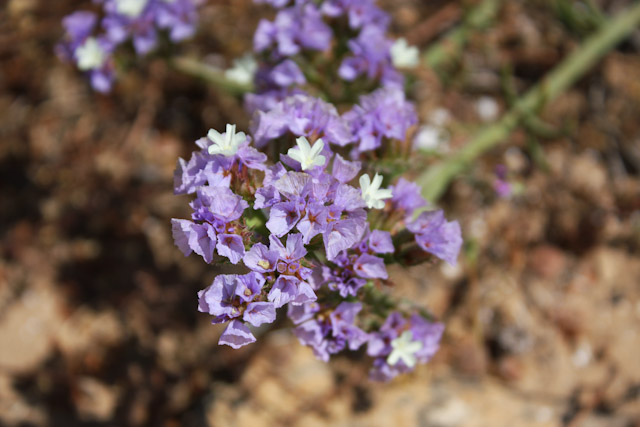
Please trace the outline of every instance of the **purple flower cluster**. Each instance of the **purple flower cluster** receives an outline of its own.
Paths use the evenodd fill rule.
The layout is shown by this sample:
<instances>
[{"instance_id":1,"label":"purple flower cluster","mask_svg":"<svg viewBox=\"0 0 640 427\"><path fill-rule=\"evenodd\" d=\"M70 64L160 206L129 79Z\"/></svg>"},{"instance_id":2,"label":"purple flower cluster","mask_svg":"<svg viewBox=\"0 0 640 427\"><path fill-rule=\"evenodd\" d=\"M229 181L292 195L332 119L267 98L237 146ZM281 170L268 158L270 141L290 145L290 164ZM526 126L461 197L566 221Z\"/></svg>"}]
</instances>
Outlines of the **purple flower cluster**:
<instances>
[{"instance_id":1,"label":"purple flower cluster","mask_svg":"<svg viewBox=\"0 0 640 427\"><path fill-rule=\"evenodd\" d=\"M324 115L317 112L317 99L303 96L297 101L305 105L298 117L312 142L303 136L297 138L295 147L282 154L278 162L267 167L267 156L251 146L252 138L228 125L224 134L211 129L206 137L196 141L199 148L188 161L179 159L175 175L175 193L193 194L191 219L172 219L173 238L185 257L194 251L207 262L229 262L245 269L247 274L217 276L211 286L199 293L199 310L213 316L212 323L229 323L218 343L238 348L256 340L249 327L274 322L277 309L286 306L289 316L297 326L294 331L301 343L310 347L319 358L327 361L331 355L346 349L354 350L376 339L386 341L387 348L368 351L376 358L374 376L384 378L377 372L383 370L387 378L414 367L410 360L426 361L436 349L442 327L414 315L401 326L378 328L370 326L374 311L364 289L368 283L384 285L388 277L386 263L401 262L403 241L394 242L394 237L400 236L405 223L423 249L450 262L456 258L460 240L458 223L445 222L441 211L423 213L416 221L409 220L414 210L425 205L416 185L401 179L390 189L380 188L383 177L363 174L361 162L345 160L317 135L332 136ZM262 132L260 139L270 143L280 136L280 130L271 134ZM413 340L407 344L405 335L399 335L402 328L413 330ZM369 218L375 210L380 228L373 228ZM299 125L288 119L287 131ZM360 182L360 189L351 184L356 180Z\"/></svg>"},{"instance_id":2,"label":"purple flower cluster","mask_svg":"<svg viewBox=\"0 0 640 427\"><path fill-rule=\"evenodd\" d=\"M62 20L66 33L66 40L58 46L58 52L63 59L75 63L80 70L88 73L93 88L100 92L107 92L111 89L115 75L114 61L112 55L119 45L131 40L137 54L144 55L150 52L157 46L160 32L166 32L171 41L178 42L190 37L194 34L197 20L197 5L200 0L94 0L102 6L102 15L101 20L95 13L83 11L75 12Z\"/></svg>"},{"instance_id":3,"label":"purple flower cluster","mask_svg":"<svg viewBox=\"0 0 640 427\"><path fill-rule=\"evenodd\" d=\"M320 2L308 0L285 1L281 0L253 0L257 3L267 3L279 10L273 21L261 20L254 36L254 51L261 56L261 65L256 77L257 93L246 96L247 109L251 112L267 109L273 105L272 98L282 99L308 85L330 84L338 78L349 84L360 78L374 86L402 88L403 76L393 65L391 50L393 43L386 35L390 17L375 5L375 0L328 0Z\"/></svg>"},{"instance_id":4,"label":"purple flower cluster","mask_svg":"<svg viewBox=\"0 0 640 427\"><path fill-rule=\"evenodd\" d=\"M417 314L412 314L408 319L398 312L392 312L377 332L371 334L367 347L367 354L374 358L371 378L379 380L388 380L399 374L412 370L417 363L425 363L429 361L439 348L439 344L444 328L443 324L429 321Z\"/></svg>"},{"instance_id":5,"label":"purple flower cluster","mask_svg":"<svg viewBox=\"0 0 640 427\"><path fill-rule=\"evenodd\" d=\"M410 128L418 123L417 114L413 105L406 100L404 92L397 87L389 87L379 89L371 94L362 96L359 104L343 116L350 126L351 131L359 142L353 152L360 153L378 149L383 145L383 141L405 141Z\"/></svg>"},{"instance_id":6,"label":"purple flower cluster","mask_svg":"<svg viewBox=\"0 0 640 427\"><path fill-rule=\"evenodd\" d=\"M417 120L415 108L406 98L402 88L402 76L392 64L392 43L385 35L390 18L370 0L254 0L279 9L273 21L262 20L254 36L254 48L260 57L255 78L256 92L245 95L246 108L253 114L250 137L228 125L224 134L213 130L196 142L199 148L189 160L179 159L173 183L176 194L193 194L191 219L172 219L173 239L185 256L195 252L208 263L229 262L239 273L218 275L210 286L198 293L199 310L211 315L213 324L228 324L218 342L237 349L256 340L250 328L274 322L277 310L284 307L295 326L293 333L323 361L346 349L356 350L364 346L373 359L372 378L386 380L426 362L436 353L444 327L411 308L404 308L388 294L388 264L409 265L436 257L454 265L462 244L459 224L445 220L442 210L428 210L418 186L410 181L382 176L374 159L382 159L398 145L405 145ZM352 94L347 102L339 103L331 96L332 87L326 86L335 76ZM406 45L395 48L400 63L409 64L414 60Z\"/></svg>"}]
</instances>

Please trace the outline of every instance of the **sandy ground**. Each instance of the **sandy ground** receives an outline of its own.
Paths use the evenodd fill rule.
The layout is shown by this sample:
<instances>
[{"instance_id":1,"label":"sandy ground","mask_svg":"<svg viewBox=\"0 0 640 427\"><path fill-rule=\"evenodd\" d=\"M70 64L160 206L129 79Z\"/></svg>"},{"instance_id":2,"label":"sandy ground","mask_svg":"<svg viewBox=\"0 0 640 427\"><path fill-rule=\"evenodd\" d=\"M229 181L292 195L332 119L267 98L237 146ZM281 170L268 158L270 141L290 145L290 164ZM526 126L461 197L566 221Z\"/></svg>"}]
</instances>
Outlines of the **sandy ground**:
<instances>
[{"instance_id":1,"label":"sandy ground","mask_svg":"<svg viewBox=\"0 0 640 427\"><path fill-rule=\"evenodd\" d=\"M329 365L318 361L285 329L264 332L257 343L237 351L215 345L221 331L196 311L196 291L208 285L216 272L194 257L185 259L173 245L168 219L187 215L187 198L172 195L172 173L177 157L188 155L196 138L229 122L248 125L240 101L175 72L158 58L137 62L108 97L91 93L82 77L51 53L61 34L60 18L88 1L11 0L0 7L0 425L301 426L640 426L640 44L638 34L612 53L574 87L543 110L543 125L520 129L457 180L441 202L450 217L461 221L466 243L462 263L455 269L436 264L392 271L396 291L427 306L448 325L441 350L430 364L388 384L369 383L363 354L337 356ZM420 72L413 94L424 122L440 107L449 111L448 140L438 148L444 153L457 149L483 125L477 102L483 96L491 97L500 113L510 105L500 73L510 70L515 93L522 93L561 60L590 30L570 28L546 2L509 2L487 31L475 35L462 55L454 59L441 77L430 71ZM204 30L183 50L223 63L247 49L259 15L248 1L212 1L203 11ZM462 19L462 2L403 1L382 3L394 13L394 32L425 48ZM499 199L492 190L494 165L505 164L518 191L508 199ZM620 9L626 2L598 2L608 14Z\"/></svg>"}]
</instances>

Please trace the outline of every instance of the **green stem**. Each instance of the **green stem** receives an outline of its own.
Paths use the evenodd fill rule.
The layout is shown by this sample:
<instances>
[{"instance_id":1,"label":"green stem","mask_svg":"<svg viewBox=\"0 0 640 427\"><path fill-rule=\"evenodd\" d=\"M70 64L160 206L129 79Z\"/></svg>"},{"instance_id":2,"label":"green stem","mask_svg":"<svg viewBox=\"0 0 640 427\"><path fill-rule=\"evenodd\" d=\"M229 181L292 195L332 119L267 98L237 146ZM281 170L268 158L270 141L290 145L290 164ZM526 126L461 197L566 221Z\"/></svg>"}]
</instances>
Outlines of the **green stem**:
<instances>
[{"instance_id":1,"label":"green stem","mask_svg":"<svg viewBox=\"0 0 640 427\"><path fill-rule=\"evenodd\" d=\"M235 95L241 95L245 93L253 91L253 84L243 84L230 80L225 77L224 71L202 63L195 59L186 57L177 57L170 61L171 65L177 70L185 74L199 78L210 84Z\"/></svg>"},{"instance_id":2,"label":"green stem","mask_svg":"<svg viewBox=\"0 0 640 427\"><path fill-rule=\"evenodd\" d=\"M417 179L423 189L422 194L428 200L434 202L439 198L453 179L467 169L475 159L488 150L505 141L511 132L528 116L539 111L544 105L564 91L582 76L600 59L633 31L640 23L640 2L603 24L600 31L592 36L523 97L496 123L485 128L459 151L443 162L431 168Z\"/></svg>"}]
</instances>

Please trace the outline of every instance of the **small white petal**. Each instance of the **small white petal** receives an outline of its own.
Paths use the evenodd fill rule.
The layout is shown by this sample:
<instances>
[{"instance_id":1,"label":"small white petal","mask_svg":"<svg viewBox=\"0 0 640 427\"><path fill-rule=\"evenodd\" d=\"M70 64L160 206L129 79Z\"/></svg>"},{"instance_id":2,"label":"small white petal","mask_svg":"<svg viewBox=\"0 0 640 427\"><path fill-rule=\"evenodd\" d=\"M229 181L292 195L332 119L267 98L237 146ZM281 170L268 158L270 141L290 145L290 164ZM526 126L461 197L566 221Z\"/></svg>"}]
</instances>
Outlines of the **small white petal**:
<instances>
[{"instance_id":1,"label":"small white petal","mask_svg":"<svg viewBox=\"0 0 640 427\"><path fill-rule=\"evenodd\" d=\"M123 15L127 16L131 18L137 18L142 12L147 4L148 0L116 0L116 8L117 12Z\"/></svg>"},{"instance_id":2,"label":"small white petal","mask_svg":"<svg viewBox=\"0 0 640 427\"><path fill-rule=\"evenodd\" d=\"M106 59L106 54L96 39L90 36L81 46L77 48L75 54L77 61L78 68L83 71L86 71L102 67Z\"/></svg>"},{"instance_id":3,"label":"small white petal","mask_svg":"<svg viewBox=\"0 0 640 427\"><path fill-rule=\"evenodd\" d=\"M248 53L242 57L234 60L233 67L225 71L225 77L230 80L243 85L247 85L252 83L258 68L258 65L254 57Z\"/></svg>"},{"instance_id":4,"label":"small white petal","mask_svg":"<svg viewBox=\"0 0 640 427\"><path fill-rule=\"evenodd\" d=\"M326 160L325 156L319 154L325 146L321 138L315 142L313 147L311 147L308 141L305 137L300 137L296 139L297 146L289 149L287 155L291 158L299 162L303 171L318 166L323 166Z\"/></svg>"},{"instance_id":5,"label":"small white petal","mask_svg":"<svg viewBox=\"0 0 640 427\"><path fill-rule=\"evenodd\" d=\"M220 154L227 156L232 156L236 154L240 146L246 139L246 135L242 132L235 133L236 125L227 124L225 134L221 134L217 131L211 128L206 136L214 143L208 149L209 154L213 155Z\"/></svg>"},{"instance_id":6,"label":"small white petal","mask_svg":"<svg viewBox=\"0 0 640 427\"><path fill-rule=\"evenodd\" d=\"M405 38L399 38L392 46L390 50L391 57L393 65L398 68L413 68L417 66L419 62L419 50L414 46L409 46Z\"/></svg>"},{"instance_id":7,"label":"small white petal","mask_svg":"<svg viewBox=\"0 0 640 427\"><path fill-rule=\"evenodd\" d=\"M384 200L392 197L392 191L388 189L379 189L383 179L381 175L375 174L373 181L370 178L366 173L360 177L360 182L362 197L368 208L382 209L385 205Z\"/></svg>"},{"instance_id":8,"label":"small white petal","mask_svg":"<svg viewBox=\"0 0 640 427\"><path fill-rule=\"evenodd\" d=\"M399 360L403 361L405 365L411 368L416 365L416 359L415 354L423 347L421 342L412 340L413 336L410 331L406 331L390 343L393 349L387 358L387 363L392 366L396 364Z\"/></svg>"}]
</instances>

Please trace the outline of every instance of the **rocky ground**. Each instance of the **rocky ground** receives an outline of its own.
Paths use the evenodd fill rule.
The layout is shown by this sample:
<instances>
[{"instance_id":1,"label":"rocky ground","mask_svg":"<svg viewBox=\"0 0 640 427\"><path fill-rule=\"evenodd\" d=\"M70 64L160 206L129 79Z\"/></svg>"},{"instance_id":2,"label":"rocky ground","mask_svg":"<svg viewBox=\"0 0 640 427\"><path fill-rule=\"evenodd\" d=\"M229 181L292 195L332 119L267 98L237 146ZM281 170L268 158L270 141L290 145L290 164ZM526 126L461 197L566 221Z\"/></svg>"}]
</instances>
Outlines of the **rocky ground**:
<instances>
[{"instance_id":1,"label":"rocky ground","mask_svg":"<svg viewBox=\"0 0 640 427\"><path fill-rule=\"evenodd\" d=\"M51 53L61 35L60 18L89 1L11 0L0 6L0 425L303 426L640 426L640 111L640 34L636 34L543 111L540 123L520 129L455 182L441 202L450 217L461 221L466 244L462 261L456 269L437 264L392 271L397 292L426 305L448 325L441 350L430 364L388 384L369 383L363 354L338 356L329 365L318 361L285 329L265 333L256 344L237 351L215 345L221 330L195 311L195 294L217 274L198 259L182 257L171 241L169 218L186 216L188 199L172 195L172 173L177 157L189 154L196 138L229 122L247 125L239 100L173 71L158 57L135 64L110 96L94 95L80 76ZM441 156L458 148L486 122L507 109L514 95L532 86L594 29L574 24L546 2L509 1L487 31L475 34L463 54L452 59L440 76L430 70L420 72L414 93L423 122L437 121L442 135L434 148ZM210 1L202 13L205 29L183 49L222 64L247 49L258 17L249 1ZM462 20L465 2L382 1L395 17L393 30L425 48ZM509 198L498 198L492 188L496 164L505 164L515 189ZM630 2L597 1L605 13L615 13ZM448 120L434 120L434 111L448 111Z\"/></svg>"}]
</instances>

